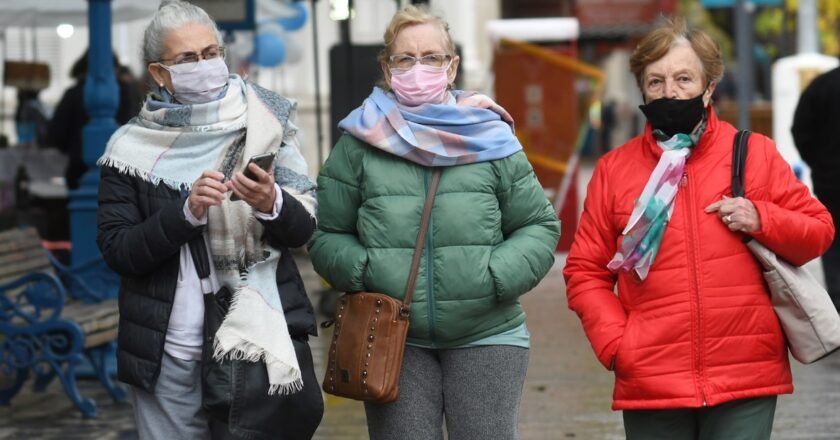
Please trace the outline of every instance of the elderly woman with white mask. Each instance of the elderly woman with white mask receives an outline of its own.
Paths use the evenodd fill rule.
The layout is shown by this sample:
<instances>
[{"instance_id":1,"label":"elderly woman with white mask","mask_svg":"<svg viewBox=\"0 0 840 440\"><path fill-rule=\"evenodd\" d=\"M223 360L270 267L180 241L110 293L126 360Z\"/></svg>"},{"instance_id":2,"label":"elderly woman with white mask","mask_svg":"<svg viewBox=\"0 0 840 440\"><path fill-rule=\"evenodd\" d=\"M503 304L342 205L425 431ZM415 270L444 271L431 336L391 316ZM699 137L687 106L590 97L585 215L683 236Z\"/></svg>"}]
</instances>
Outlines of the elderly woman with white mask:
<instances>
[{"instance_id":1,"label":"elderly woman with white mask","mask_svg":"<svg viewBox=\"0 0 840 440\"><path fill-rule=\"evenodd\" d=\"M164 1L144 33L143 57L156 86L137 117L114 134L98 163L101 167L97 241L107 263L121 275L118 374L120 380L132 385L138 430L142 439L258 438L311 439L324 411L307 340L316 330L313 312L289 249L307 242L315 227L314 185L307 177L307 166L300 152L293 122L295 103L228 72L216 25L202 9L182 1ZM227 297L231 305L217 331L205 331L205 304L218 304ZM257 156L269 159L258 165L248 160ZM228 369L206 370L220 362Z\"/></svg>"},{"instance_id":2,"label":"elderly woman with white mask","mask_svg":"<svg viewBox=\"0 0 840 440\"><path fill-rule=\"evenodd\" d=\"M442 170L410 311L410 326L400 379L398 400L387 404L365 403L370 439L443 439L443 418L450 439L516 439L519 403L528 363L529 335L519 297L533 288L551 267L560 225L515 136L509 114L485 96L452 89L459 60L445 21L423 8L408 6L397 12L386 31L380 61L385 81L338 126L345 130L319 175L319 209L317 230L309 246L314 268L336 288L347 292L366 291L382 292L402 300L426 196L435 169Z\"/></svg>"}]
</instances>

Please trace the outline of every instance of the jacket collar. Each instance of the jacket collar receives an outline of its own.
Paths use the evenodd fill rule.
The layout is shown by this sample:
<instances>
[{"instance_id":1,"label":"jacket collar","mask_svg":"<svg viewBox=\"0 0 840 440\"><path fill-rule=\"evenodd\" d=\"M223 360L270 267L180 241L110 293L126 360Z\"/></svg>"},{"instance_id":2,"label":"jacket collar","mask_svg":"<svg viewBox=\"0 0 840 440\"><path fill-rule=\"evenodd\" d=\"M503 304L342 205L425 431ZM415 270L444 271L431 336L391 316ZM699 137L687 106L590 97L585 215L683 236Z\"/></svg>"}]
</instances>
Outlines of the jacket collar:
<instances>
[{"instance_id":1,"label":"jacket collar","mask_svg":"<svg viewBox=\"0 0 840 440\"><path fill-rule=\"evenodd\" d=\"M707 108L707 124L704 132L701 136L697 145L692 148L692 152L688 159L690 164L692 158L702 157L711 149L720 133L720 122L711 104ZM643 136L644 150L646 156L649 155L653 160L658 161L663 153L662 148L657 144L655 139L652 134L652 128L649 122L646 122Z\"/></svg>"}]
</instances>

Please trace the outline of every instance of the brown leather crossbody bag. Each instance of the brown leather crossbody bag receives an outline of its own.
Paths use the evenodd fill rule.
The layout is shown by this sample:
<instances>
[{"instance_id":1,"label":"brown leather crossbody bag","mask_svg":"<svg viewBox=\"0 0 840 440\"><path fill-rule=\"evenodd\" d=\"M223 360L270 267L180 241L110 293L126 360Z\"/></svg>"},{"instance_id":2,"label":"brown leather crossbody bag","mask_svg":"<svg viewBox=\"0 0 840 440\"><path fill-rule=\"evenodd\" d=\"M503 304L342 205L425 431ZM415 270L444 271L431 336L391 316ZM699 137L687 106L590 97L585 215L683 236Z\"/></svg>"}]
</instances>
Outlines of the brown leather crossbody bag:
<instances>
[{"instance_id":1,"label":"brown leather crossbody bag","mask_svg":"<svg viewBox=\"0 0 840 440\"><path fill-rule=\"evenodd\" d=\"M322 327L335 326L322 388L327 393L351 399L381 403L388 403L396 400L399 392L399 380L409 323L410 307L434 200L441 173L441 168L434 168L425 203L404 296L402 302L386 294L371 292L346 293L338 299L334 320L323 322Z\"/></svg>"}]
</instances>

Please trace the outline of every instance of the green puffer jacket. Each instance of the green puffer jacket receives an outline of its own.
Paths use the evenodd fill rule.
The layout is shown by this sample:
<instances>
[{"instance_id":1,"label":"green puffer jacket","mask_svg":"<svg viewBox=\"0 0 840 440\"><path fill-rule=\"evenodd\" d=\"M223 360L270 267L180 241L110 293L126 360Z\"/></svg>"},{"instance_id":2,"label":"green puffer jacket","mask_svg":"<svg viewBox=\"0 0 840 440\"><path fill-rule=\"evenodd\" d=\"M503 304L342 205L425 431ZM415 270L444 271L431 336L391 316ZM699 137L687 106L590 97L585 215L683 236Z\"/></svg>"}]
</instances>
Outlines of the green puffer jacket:
<instances>
[{"instance_id":1,"label":"green puffer jacket","mask_svg":"<svg viewBox=\"0 0 840 440\"><path fill-rule=\"evenodd\" d=\"M436 197L411 309L409 342L441 348L455 347L515 328L524 322L525 315L517 299L536 285L552 266L559 233L559 222L523 152L518 152L504 159L444 168ZM309 244L309 250L315 270L336 289L349 292L370 291L385 293L399 299L403 297L431 173L430 169L377 149L345 134L338 142L322 169L318 181L318 227Z\"/></svg>"}]
</instances>

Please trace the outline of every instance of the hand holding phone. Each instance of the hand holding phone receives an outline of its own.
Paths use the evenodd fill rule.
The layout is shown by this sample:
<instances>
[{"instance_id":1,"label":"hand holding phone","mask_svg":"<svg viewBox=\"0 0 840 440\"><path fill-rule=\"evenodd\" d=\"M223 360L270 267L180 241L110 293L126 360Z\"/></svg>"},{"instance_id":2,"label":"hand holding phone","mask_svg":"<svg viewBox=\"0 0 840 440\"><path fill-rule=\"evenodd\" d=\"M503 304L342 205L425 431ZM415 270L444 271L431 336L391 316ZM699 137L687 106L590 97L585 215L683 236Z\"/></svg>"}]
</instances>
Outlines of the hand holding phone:
<instances>
[{"instance_id":1,"label":"hand holding phone","mask_svg":"<svg viewBox=\"0 0 840 440\"><path fill-rule=\"evenodd\" d=\"M202 218L206 214L206 210L211 206L217 206L221 205L225 195L229 190L227 185L224 182L224 174L214 170L205 170L193 184L188 197L188 207L194 217L198 219Z\"/></svg>"},{"instance_id":2,"label":"hand holding phone","mask_svg":"<svg viewBox=\"0 0 840 440\"><path fill-rule=\"evenodd\" d=\"M256 182L258 179L251 170L249 165L252 163L256 164L257 166L267 172L271 172L275 156L275 152L271 152L252 156L249 160L242 172L245 177ZM230 199L232 201L236 201L240 199L235 192L231 192Z\"/></svg>"}]
</instances>

